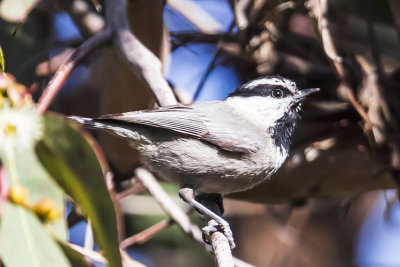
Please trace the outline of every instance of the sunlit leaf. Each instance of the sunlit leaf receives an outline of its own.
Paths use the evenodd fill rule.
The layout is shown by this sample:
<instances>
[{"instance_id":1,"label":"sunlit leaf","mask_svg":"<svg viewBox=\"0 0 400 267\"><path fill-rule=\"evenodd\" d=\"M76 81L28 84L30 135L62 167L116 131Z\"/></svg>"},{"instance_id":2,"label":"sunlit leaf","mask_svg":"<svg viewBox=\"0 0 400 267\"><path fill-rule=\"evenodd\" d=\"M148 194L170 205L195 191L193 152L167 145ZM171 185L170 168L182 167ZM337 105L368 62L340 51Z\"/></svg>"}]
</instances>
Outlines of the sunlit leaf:
<instances>
[{"instance_id":1,"label":"sunlit leaf","mask_svg":"<svg viewBox=\"0 0 400 267\"><path fill-rule=\"evenodd\" d=\"M19 23L24 22L31 11L37 4L40 1L36 0L4 0L0 2L0 17L6 21L10 22L11 23Z\"/></svg>"},{"instance_id":2,"label":"sunlit leaf","mask_svg":"<svg viewBox=\"0 0 400 267\"><path fill-rule=\"evenodd\" d=\"M6 266L29 266L36 267L71 266L63 252L53 238L48 233L35 215L25 208L7 202L3 213L0 228L0 234L1 238L0 247L0 255L2 260Z\"/></svg>"},{"instance_id":3,"label":"sunlit leaf","mask_svg":"<svg viewBox=\"0 0 400 267\"><path fill-rule=\"evenodd\" d=\"M121 266L115 210L106 186L102 171L100 165L92 148L79 132L72 127L60 116L50 113L45 116L45 137L37 144L36 149L39 158L51 175L74 200L91 220L96 242L104 252L105 256L108 260L110 266Z\"/></svg>"}]
</instances>

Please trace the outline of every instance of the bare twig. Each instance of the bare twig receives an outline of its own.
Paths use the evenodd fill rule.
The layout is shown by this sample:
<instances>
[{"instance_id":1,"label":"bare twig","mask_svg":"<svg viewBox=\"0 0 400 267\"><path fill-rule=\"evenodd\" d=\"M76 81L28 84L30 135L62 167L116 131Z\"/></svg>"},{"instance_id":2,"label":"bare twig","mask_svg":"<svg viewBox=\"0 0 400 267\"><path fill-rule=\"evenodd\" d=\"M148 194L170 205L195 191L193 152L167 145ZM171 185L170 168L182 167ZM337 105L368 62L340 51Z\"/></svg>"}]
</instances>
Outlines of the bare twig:
<instances>
[{"instance_id":1,"label":"bare twig","mask_svg":"<svg viewBox=\"0 0 400 267\"><path fill-rule=\"evenodd\" d=\"M65 62L61 65L48 84L38 102L38 110L42 112L46 111L68 77L72 71L87 55L96 49L106 44L110 39L111 33L107 28L87 40L72 53Z\"/></svg>"},{"instance_id":2,"label":"bare twig","mask_svg":"<svg viewBox=\"0 0 400 267\"><path fill-rule=\"evenodd\" d=\"M163 230L169 227L173 222L171 219L165 219L161 221L138 233L131 236L123 240L120 244L121 249L123 249L129 246L136 244L142 244L146 242L155 235L162 231Z\"/></svg>"},{"instance_id":3,"label":"bare twig","mask_svg":"<svg viewBox=\"0 0 400 267\"><path fill-rule=\"evenodd\" d=\"M189 218L171 199L168 195L163 189L151 173L147 170L143 168L139 168L135 170L136 176L144 185L159 204L184 231L196 241L201 244L205 245L202 239L202 235L201 231L197 226L192 224ZM228 240L224 237L226 239L222 239L218 234L215 238L216 243L213 242L213 247L219 251L219 255L221 256L221 254L226 255L226 246L228 247L230 256L232 258ZM251 266L246 263L233 257L234 265L240 267L242 266L244 267ZM224 261L216 264L222 264L218 266L234 266L232 265L224 265ZM227 256L218 258L218 260L225 260ZM220 248L221 242L224 242L223 247ZM211 236L212 242L214 237L215 233ZM160 222L161 225L165 224L165 222ZM160 225L156 227L161 227Z\"/></svg>"},{"instance_id":4,"label":"bare twig","mask_svg":"<svg viewBox=\"0 0 400 267\"><path fill-rule=\"evenodd\" d=\"M130 195L134 195L139 193L145 190L145 188L142 183L138 182L133 184L130 187L124 190L117 194L118 201Z\"/></svg>"},{"instance_id":5,"label":"bare twig","mask_svg":"<svg viewBox=\"0 0 400 267\"><path fill-rule=\"evenodd\" d=\"M75 244L71 243L66 243L66 245L86 258L91 259L89 260L93 261L106 264L107 262L103 255L96 251L90 250L87 249Z\"/></svg>"},{"instance_id":6,"label":"bare twig","mask_svg":"<svg viewBox=\"0 0 400 267\"><path fill-rule=\"evenodd\" d=\"M183 230L197 241L203 243L201 230L196 226L191 223L189 217L175 204L149 171L143 168L137 168L135 171L136 176L148 190L155 199L159 204Z\"/></svg>"},{"instance_id":7,"label":"bare twig","mask_svg":"<svg viewBox=\"0 0 400 267\"><path fill-rule=\"evenodd\" d=\"M72 243L66 243L66 245L81 255L90 260L96 262L107 264L107 261L105 257L100 253L96 251L90 250L88 250L82 247ZM130 258L128 254L124 251L120 250L123 263L123 267L146 267L143 264Z\"/></svg>"},{"instance_id":8,"label":"bare twig","mask_svg":"<svg viewBox=\"0 0 400 267\"><path fill-rule=\"evenodd\" d=\"M376 37L373 22L373 17L372 17L374 12L373 7L375 1L373 0L368 0L367 3L367 19L366 17L368 31L368 35L370 42L372 58L373 58L376 67L376 71L380 81L384 81L384 71L378 43Z\"/></svg>"},{"instance_id":9,"label":"bare twig","mask_svg":"<svg viewBox=\"0 0 400 267\"><path fill-rule=\"evenodd\" d=\"M236 24L239 30L243 30L247 28L249 24L248 16L247 12L251 3L254 1L248 0L232 0L231 3L235 19Z\"/></svg>"},{"instance_id":10,"label":"bare twig","mask_svg":"<svg viewBox=\"0 0 400 267\"><path fill-rule=\"evenodd\" d=\"M221 48L219 44L217 44L217 49L213 57L201 79L199 84L198 85L193 96L193 101L195 101L197 100L199 96L208 77L214 68L216 62L218 58L221 53ZM227 32L228 35L231 34L235 24L236 23L232 22Z\"/></svg>"},{"instance_id":11,"label":"bare twig","mask_svg":"<svg viewBox=\"0 0 400 267\"><path fill-rule=\"evenodd\" d=\"M86 227L84 243L84 248L88 250L94 250L94 240L92 228L91 224L90 219L88 219Z\"/></svg>"},{"instance_id":12,"label":"bare twig","mask_svg":"<svg viewBox=\"0 0 400 267\"><path fill-rule=\"evenodd\" d=\"M113 179L113 174L109 171L105 173L105 179L108 191L109 191L110 196L113 203L116 215L117 222L118 240L121 241L125 234L125 228L123 215L121 211L121 209L115 189L115 187Z\"/></svg>"},{"instance_id":13,"label":"bare twig","mask_svg":"<svg viewBox=\"0 0 400 267\"><path fill-rule=\"evenodd\" d=\"M147 266L138 261L134 260L123 250L121 250L122 261L123 263L123 267L145 267Z\"/></svg>"},{"instance_id":14,"label":"bare twig","mask_svg":"<svg viewBox=\"0 0 400 267\"><path fill-rule=\"evenodd\" d=\"M88 3L82 0L55 0L56 5L66 11L71 17L75 24L78 28L82 36L88 38L103 29L105 24L104 19L96 12L92 11Z\"/></svg>"},{"instance_id":15,"label":"bare twig","mask_svg":"<svg viewBox=\"0 0 400 267\"><path fill-rule=\"evenodd\" d=\"M342 80L342 86L350 102L359 114L367 124L371 126L371 121L368 115L358 101L345 78L345 73L343 65L343 59L338 54L334 44L333 39L330 32L328 27L327 10L328 6L327 4L327 0L309 0L306 4L308 9L310 10L312 14L317 20L318 28L321 36L322 42L323 47L326 54L331 60L334 66L337 73Z\"/></svg>"},{"instance_id":16,"label":"bare twig","mask_svg":"<svg viewBox=\"0 0 400 267\"><path fill-rule=\"evenodd\" d=\"M306 4L308 9L312 12L312 14L317 20L318 25L318 29L320 33L323 45L324 50L326 54L332 61L340 77L344 77L344 70L342 64L343 59L339 56L337 52L331 35L328 27L327 10L328 6L327 5L327 0L309 0Z\"/></svg>"},{"instance_id":17,"label":"bare twig","mask_svg":"<svg viewBox=\"0 0 400 267\"><path fill-rule=\"evenodd\" d=\"M227 238L222 232L216 231L211 236L211 242L213 249L215 262L218 267L233 267L234 265L233 256L232 258L231 250L228 239ZM214 220L210 220L207 225L217 225L217 224Z\"/></svg>"},{"instance_id":18,"label":"bare twig","mask_svg":"<svg viewBox=\"0 0 400 267\"><path fill-rule=\"evenodd\" d=\"M119 55L125 60L132 71L136 76L144 82L151 91L155 98L157 103L161 106L173 105L177 103L176 99L169 85L163 76L161 62L153 53L142 44L130 30L126 14L126 0L106 0L106 17L108 25L112 28L112 42Z\"/></svg>"},{"instance_id":19,"label":"bare twig","mask_svg":"<svg viewBox=\"0 0 400 267\"><path fill-rule=\"evenodd\" d=\"M219 56L221 52L221 50L219 46L218 45L217 50L213 56L213 57L206 70L206 71L201 78L200 82L197 87L192 98L193 100L192 102L196 101L200 95L200 94L207 79L212 70L213 70L215 63Z\"/></svg>"}]
</instances>

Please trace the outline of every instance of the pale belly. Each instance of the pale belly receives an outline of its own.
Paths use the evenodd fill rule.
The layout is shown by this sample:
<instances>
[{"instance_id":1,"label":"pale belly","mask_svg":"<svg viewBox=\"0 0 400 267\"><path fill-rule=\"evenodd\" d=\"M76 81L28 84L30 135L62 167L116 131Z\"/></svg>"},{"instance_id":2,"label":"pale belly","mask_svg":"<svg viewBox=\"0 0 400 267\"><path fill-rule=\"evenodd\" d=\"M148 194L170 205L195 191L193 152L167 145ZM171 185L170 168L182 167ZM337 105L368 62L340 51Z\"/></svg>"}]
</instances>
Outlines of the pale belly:
<instances>
[{"instance_id":1,"label":"pale belly","mask_svg":"<svg viewBox=\"0 0 400 267\"><path fill-rule=\"evenodd\" d=\"M181 139L159 145L153 144L140 147L139 150L141 153L143 163L154 172L167 181L175 183L181 186L193 186L197 192L210 193L220 193L224 194L241 191L245 191L264 181L282 165L288 154L279 152L273 153L267 150L253 153L247 155L229 152L223 152L215 147L193 139Z\"/></svg>"}]
</instances>

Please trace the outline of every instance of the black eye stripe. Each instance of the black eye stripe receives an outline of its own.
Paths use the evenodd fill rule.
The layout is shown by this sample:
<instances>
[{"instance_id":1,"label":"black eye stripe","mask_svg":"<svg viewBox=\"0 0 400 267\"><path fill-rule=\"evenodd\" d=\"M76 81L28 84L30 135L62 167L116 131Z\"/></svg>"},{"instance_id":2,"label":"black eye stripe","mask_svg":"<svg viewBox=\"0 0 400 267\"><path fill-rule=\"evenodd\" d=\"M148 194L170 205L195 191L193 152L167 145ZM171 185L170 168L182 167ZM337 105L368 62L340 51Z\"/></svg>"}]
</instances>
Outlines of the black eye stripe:
<instances>
[{"instance_id":1,"label":"black eye stripe","mask_svg":"<svg viewBox=\"0 0 400 267\"><path fill-rule=\"evenodd\" d=\"M282 84L283 85L273 84L259 84L255 86L251 86L252 81L248 83L243 85L239 87L232 93L228 96L240 96L244 97L259 96L271 96L274 89L280 89L284 95L281 97L285 97L294 94L288 87Z\"/></svg>"},{"instance_id":2,"label":"black eye stripe","mask_svg":"<svg viewBox=\"0 0 400 267\"><path fill-rule=\"evenodd\" d=\"M257 86L252 89L251 90L261 95L270 95L274 89L280 89L283 93L284 96L291 95L292 93L290 90L285 87L278 85L259 85L261 86Z\"/></svg>"}]
</instances>

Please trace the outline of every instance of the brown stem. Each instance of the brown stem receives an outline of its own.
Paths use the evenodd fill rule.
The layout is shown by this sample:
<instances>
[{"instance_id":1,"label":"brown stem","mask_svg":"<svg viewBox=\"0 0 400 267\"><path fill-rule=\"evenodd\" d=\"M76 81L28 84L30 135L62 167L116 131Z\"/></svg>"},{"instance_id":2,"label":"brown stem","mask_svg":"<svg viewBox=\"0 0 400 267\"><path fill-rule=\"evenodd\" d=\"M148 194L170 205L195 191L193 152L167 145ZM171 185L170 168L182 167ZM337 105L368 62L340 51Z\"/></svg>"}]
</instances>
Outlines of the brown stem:
<instances>
[{"instance_id":1,"label":"brown stem","mask_svg":"<svg viewBox=\"0 0 400 267\"><path fill-rule=\"evenodd\" d=\"M142 44L130 30L126 14L126 0L106 0L106 17L108 25L112 28L112 40L114 47L123 60L124 59L134 74L146 84L155 98L157 103L161 106L175 105L177 102L172 90L165 79L162 72L162 66L160 60L148 49Z\"/></svg>"},{"instance_id":2,"label":"brown stem","mask_svg":"<svg viewBox=\"0 0 400 267\"><path fill-rule=\"evenodd\" d=\"M38 110L42 113L47 110L50 105L62 87L68 77L76 66L89 54L96 49L104 45L109 41L111 36L111 32L107 29L105 29L87 40L72 53L66 60L58 69L48 84L38 102Z\"/></svg>"}]
</instances>

